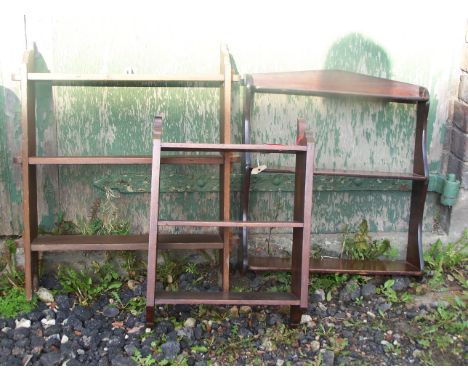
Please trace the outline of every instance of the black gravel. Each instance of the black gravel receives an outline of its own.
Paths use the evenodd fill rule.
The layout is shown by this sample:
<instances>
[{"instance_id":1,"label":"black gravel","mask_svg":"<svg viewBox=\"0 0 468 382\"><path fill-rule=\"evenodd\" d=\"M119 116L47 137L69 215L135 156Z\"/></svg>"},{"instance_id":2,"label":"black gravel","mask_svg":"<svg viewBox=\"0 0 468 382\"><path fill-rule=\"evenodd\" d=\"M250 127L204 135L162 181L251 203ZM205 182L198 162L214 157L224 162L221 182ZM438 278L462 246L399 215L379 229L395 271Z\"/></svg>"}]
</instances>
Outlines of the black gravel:
<instances>
[{"instance_id":1,"label":"black gravel","mask_svg":"<svg viewBox=\"0 0 468 382\"><path fill-rule=\"evenodd\" d=\"M0 319L0 365L101 365L126 366L139 364L236 365L421 365L421 347L407 335L411 330L411 319L432 311L436 306L412 306L390 303L376 292L383 279L367 279L361 282L351 279L330 295L320 289L311 292L309 309L304 313L303 322L297 329L290 329L288 309L277 307L252 307L252 309L187 305L158 307L156 312L157 320L152 332L144 328L144 313L135 316L108 296L102 296L89 306L80 306L72 295L56 294L54 303L47 305L39 303L34 311L13 319ZM189 288L215 289L207 278L199 283L194 275L185 272L177 280ZM143 293L140 284L132 290L122 287L120 301L124 304ZM395 278L393 289L399 292L409 289L411 280L404 277ZM262 276L248 275L248 285L260 288L265 285ZM465 365L466 360L452 357L448 364ZM56 287L57 283L52 276L46 276L47 285ZM17 328L22 317L23 326Z\"/></svg>"}]
</instances>

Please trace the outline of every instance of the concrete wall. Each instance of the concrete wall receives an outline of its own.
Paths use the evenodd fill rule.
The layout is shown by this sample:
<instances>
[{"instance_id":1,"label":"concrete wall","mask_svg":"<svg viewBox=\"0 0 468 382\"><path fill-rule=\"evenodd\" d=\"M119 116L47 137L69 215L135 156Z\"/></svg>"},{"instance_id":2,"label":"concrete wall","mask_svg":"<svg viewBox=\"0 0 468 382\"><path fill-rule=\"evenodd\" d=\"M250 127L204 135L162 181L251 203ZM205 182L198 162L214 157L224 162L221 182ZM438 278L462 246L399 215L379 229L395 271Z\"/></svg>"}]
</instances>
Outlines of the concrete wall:
<instances>
[{"instance_id":1,"label":"concrete wall","mask_svg":"<svg viewBox=\"0 0 468 382\"><path fill-rule=\"evenodd\" d=\"M333 68L349 70L427 86L431 96L428 130L428 146L431 172L441 172L451 101L458 91L460 58L463 52L467 7L463 2L411 4L393 3L384 9L369 2L324 2L320 6L296 2L258 3L240 1L221 6L216 2L169 2L150 7L150 1L114 6L112 12L93 3L92 13L81 1L76 9L63 8L61 14L30 8L18 8L0 15L0 234L18 234L21 230L21 190L19 168L12 165L12 156L19 154L19 85L10 81L10 74L17 70L25 46L37 45L36 63L41 71L80 73L123 73L131 67L135 73L217 73L219 69L219 43L227 42L239 73ZM166 114L165 140L171 141L184 140L214 142L218 139L217 94L215 90L51 88L38 88L37 118L40 155L149 154L151 117L158 111ZM407 171L411 168L415 115L412 106L350 100L329 100L307 97L262 95L257 98L254 109L254 142L293 142L295 119L299 116L306 118L317 140L317 166L356 169ZM347 224L356 225L363 217L368 218L372 231L403 232L407 229L409 198L408 186L396 181L383 182L324 178L317 179L314 210L314 232L337 233ZM121 179L146 177L149 169L138 167L61 166L45 168L39 173L40 222L46 228L52 225L57 212L62 211L71 220L86 217L93 202L102 195L101 183L117 185ZM161 215L166 218L213 218L216 214L217 198L215 176L209 169L167 168L162 176L165 183ZM290 219L292 195L285 185L289 180L265 177L252 195L252 218ZM134 232L147 230L148 193L123 193L118 202L122 215L130 220ZM424 229L429 232L438 227L443 211L438 202L438 194L428 195ZM233 141L240 142L242 91L235 87L233 97ZM279 157L260 158L261 163L289 165L288 161ZM233 210L238 212L238 193L233 194ZM196 187L200 178L208 185L203 191ZM181 176L188 178L181 186Z\"/></svg>"}]
</instances>

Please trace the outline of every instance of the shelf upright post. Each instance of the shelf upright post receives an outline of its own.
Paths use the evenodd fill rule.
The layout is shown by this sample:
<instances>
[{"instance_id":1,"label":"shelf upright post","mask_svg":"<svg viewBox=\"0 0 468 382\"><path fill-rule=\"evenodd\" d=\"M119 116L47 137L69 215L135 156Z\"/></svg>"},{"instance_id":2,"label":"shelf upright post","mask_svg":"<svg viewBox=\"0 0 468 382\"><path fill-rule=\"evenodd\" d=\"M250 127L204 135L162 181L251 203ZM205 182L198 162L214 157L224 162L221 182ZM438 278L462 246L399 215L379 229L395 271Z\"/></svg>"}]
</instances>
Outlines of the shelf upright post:
<instances>
[{"instance_id":1,"label":"shelf upright post","mask_svg":"<svg viewBox=\"0 0 468 382\"><path fill-rule=\"evenodd\" d=\"M221 74L225 77L220 90L220 143L225 144L230 144L231 128L231 92L232 72L229 53L226 46L221 46L220 69ZM223 163L220 167L220 189L219 193L220 205L220 221L230 221L230 194L231 158L232 154L227 151L222 154L224 159ZM221 270L222 286L223 291L229 292L229 274L231 229L228 227L222 227L218 229L223 242L223 248L220 252L219 258L219 262Z\"/></svg>"},{"instance_id":2,"label":"shelf upright post","mask_svg":"<svg viewBox=\"0 0 468 382\"><path fill-rule=\"evenodd\" d=\"M294 221L298 221L303 222L303 227L297 227L293 228L293 237L291 261L291 267L292 279L291 283L292 293L296 295L300 300L300 306L291 306L291 324L295 325L299 324L303 310L307 309L308 303L309 265L311 238L312 212L313 179L314 165L314 141L308 135L306 129L306 122L302 119L298 119L297 124L298 136L296 144L306 146L307 152L298 152L296 156L295 179L294 210Z\"/></svg>"},{"instance_id":3,"label":"shelf upright post","mask_svg":"<svg viewBox=\"0 0 468 382\"><path fill-rule=\"evenodd\" d=\"M161 147L162 123L162 116L159 115L155 117L153 132L152 170L151 181L151 190L150 209L149 230L147 276L147 290L146 299L147 303L146 310L146 323L148 327L154 327L155 288L156 284L157 252L158 235L159 205L160 171Z\"/></svg>"},{"instance_id":4,"label":"shelf upright post","mask_svg":"<svg viewBox=\"0 0 468 382\"><path fill-rule=\"evenodd\" d=\"M408 233L407 256L407 261L421 272L424 266L422 243L422 222L423 218L425 201L428 187L428 178L429 180L426 146L426 138L427 120L429 108L429 101L423 102L421 101L417 103L416 116L416 123L415 142L413 166L413 173L419 175L424 176L426 179L422 181L413 180L412 185L409 226Z\"/></svg>"},{"instance_id":5,"label":"shelf upright post","mask_svg":"<svg viewBox=\"0 0 468 382\"><path fill-rule=\"evenodd\" d=\"M23 199L23 236L25 263L25 288L26 298L30 300L38 284L38 253L31 250L31 243L38 233L37 185L37 181L36 166L29 164L29 157L36 155L36 121L35 116L36 112L35 91L35 83L28 81L28 73L34 71L34 50L29 50L24 53L21 68L21 96L22 100L21 113L22 137L22 165Z\"/></svg>"},{"instance_id":6,"label":"shelf upright post","mask_svg":"<svg viewBox=\"0 0 468 382\"><path fill-rule=\"evenodd\" d=\"M242 157L243 182L241 199L242 219L244 221L248 221L248 217L250 193L250 188L252 165L252 156L250 152L245 152ZM254 91L252 85L252 79L250 75L246 75L243 112L243 144L250 144L250 132L251 118L254 95ZM242 227L242 247L239 255L238 264L239 269L244 274L247 270L249 265L248 262L248 227Z\"/></svg>"}]
</instances>

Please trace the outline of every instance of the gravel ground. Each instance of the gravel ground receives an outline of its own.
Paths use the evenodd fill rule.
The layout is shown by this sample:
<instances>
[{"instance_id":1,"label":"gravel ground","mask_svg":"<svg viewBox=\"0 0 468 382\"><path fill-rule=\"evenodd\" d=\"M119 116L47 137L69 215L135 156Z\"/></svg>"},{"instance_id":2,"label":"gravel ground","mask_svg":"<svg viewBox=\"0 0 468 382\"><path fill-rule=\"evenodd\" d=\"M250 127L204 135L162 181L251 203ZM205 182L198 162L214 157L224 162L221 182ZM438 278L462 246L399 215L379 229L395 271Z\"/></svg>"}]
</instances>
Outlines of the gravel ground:
<instances>
[{"instance_id":1,"label":"gravel ground","mask_svg":"<svg viewBox=\"0 0 468 382\"><path fill-rule=\"evenodd\" d=\"M463 296L464 291L455 285L448 285L444 293L433 292L424 281L402 277L396 278L386 293L382 291L386 278L351 278L329 288L311 288L310 305L302 317L302 324L294 329L289 326L288 308L230 306L158 306L155 328L151 331L144 328L144 313L129 312L128 301L144 296L145 284L133 282L125 285L119 291L119 301L104 295L88 306L80 306L73 295L60 294L60 285L50 273L42 279L41 285L55 292L53 303L40 302L32 312L10 319L0 319L0 365L280 365L467 365L468 342L465 330L444 337L444 329L434 317L442 316L441 309L451 309L454 295ZM282 289L284 280L278 276L249 274L237 290ZM217 277L204 272L198 277L192 273L182 273L175 281L181 289L217 289L211 280ZM435 332L421 335L429 324L436 325ZM158 288L169 288L170 285L158 283ZM466 321L463 305L462 318ZM445 322L457 320L449 317Z\"/></svg>"}]
</instances>

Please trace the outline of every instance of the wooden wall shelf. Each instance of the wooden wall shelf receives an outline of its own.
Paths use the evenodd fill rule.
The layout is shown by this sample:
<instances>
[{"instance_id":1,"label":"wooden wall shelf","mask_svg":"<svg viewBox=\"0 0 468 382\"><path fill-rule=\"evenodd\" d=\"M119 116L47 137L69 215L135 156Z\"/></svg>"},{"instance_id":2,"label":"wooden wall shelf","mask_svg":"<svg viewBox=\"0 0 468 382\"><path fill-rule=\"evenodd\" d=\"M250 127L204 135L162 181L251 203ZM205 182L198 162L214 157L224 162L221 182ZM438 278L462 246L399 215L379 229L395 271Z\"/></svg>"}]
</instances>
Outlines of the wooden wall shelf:
<instances>
[{"instance_id":1,"label":"wooden wall shelf","mask_svg":"<svg viewBox=\"0 0 468 382\"><path fill-rule=\"evenodd\" d=\"M38 235L37 182L37 165L119 165L123 164L152 165L153 156L37 156L36 141L36 84L46 83L52 86L141 87L216 87L220 89L221 127L222 143L230 144L231 94L232 81L239 81L239 77L231 72L229 52L223 46L220 57L220 73L212 75L176 75L172 76L136 75L95 75L40 73L34 72L34 51L25 52L20 76L12 76L21 82L22 112L22 156L17 162L22 164L23 182L23 216L24 224L23 241L25 257L25 288L27 299L32 298L33 291L38 288L38 251L83 251L132 250L148 250L149 235L100 236L64 235ZM225 147L217 148L217 145L200 145L199 150L185 150L182 144L181 150L191 151L190 155L175 155L158 157L158 164L218 165L222 179L229 189L228 181L232 163L239 159L225 153ZM226 225L216 234L184 235L172 235L164 234L159 236L159 249L222 249L229 255L228 241L230 225ZM220 217L223 221L229 219L229 206L226 204ZM193 153L193 151L214 151L211 155ZM169 146L168 151L174 151Z\"/></svg>"},{"instance_id":2,"label":"wooden wall shelf","mask_svg":"<svg viewBox=\"0 0 468 382\"><path fill-rule=\"evenodd\" d=\"M328 97L349 97L390 102L415 104L417 113L413 168L412 173L404 173L340 169L316 169L313 175L330 176L361 177L367 178L412 180L412 188L406 262L402 263L378 262L354 262L350 260L337 262L332 260L312 261L310 271L318 273L329 272L371 274L421 274L424 265L422 249L422 221L428 184L428 169L426 153L426 129L429 106L429 93L424 87L365 75L336 70L311 71L247 74L245 80L246 90L244 104L243 143L250 144L251 116L255 93L289 94ZM242 270L286 270L290 268L283 259L262 258L248 257L248 226L242 228L242 254L239 263ZM248 220L249 200L252 165L251 154L246 152L243 158L243 182L241 203L242 219ZM268 168L263 172L272 173L294 173L294 168Z\"/></svg>"},{"instance_id":3,"label":"wooden wall shelf","mask_svg":"<svg viewBox=\"0 0 468 382\"><path fill-rule=\"evenodd\" d=\"M311 225L314 149L314 142L307 138L305 122L298 120L298 144L290 146L274 145L250 145L220 144L214 145L166 143L161 143L162 127L162 117L156 117L153 138L153 152L150 209L150 228L149 232L146 324L150 327L154 325L155 304L214 304L291 305L291 324L298 324L303 310L308 307L309 256ZM227 158L234 152L281 152L296 155L295 182L294 221L289 222L267 221L230 221L230 178L220 178L222 184L220 214L223 218L219 221L159 221L159 195L160 155L163 150L200 150L200 148L224 152ZM157 229L162 226L221 227L220 235L231 228L238 227L274 227L293 228L293 238L292 263L287 267L292 273L291 291L287 293L235 293L230 291L230 231L225 238L220 256L220 263L222 267L222 292L156 292L155 287L157 275L157 252L163 246Z\"/></svg>"}]
</instances>

